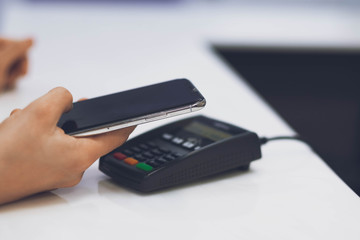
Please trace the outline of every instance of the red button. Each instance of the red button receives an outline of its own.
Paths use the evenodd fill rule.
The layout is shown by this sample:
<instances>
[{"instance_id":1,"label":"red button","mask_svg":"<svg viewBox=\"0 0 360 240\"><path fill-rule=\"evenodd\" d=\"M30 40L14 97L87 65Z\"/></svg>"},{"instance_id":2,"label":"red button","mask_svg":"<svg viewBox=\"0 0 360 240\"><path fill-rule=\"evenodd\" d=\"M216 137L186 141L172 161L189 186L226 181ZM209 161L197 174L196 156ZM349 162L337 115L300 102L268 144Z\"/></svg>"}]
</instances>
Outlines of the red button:
<instances>
[{"instance_id":1,"label":"red button","mask_svg":"<svg viewBox=\"0 0 360 240\"><path fill-rule=\"evenodd\" d=\"M120 152L116 152L113 154L113 158L114 157L119 160L125 160L123 159L127 158L127 156Z\"/></svg>"}]
</instances>

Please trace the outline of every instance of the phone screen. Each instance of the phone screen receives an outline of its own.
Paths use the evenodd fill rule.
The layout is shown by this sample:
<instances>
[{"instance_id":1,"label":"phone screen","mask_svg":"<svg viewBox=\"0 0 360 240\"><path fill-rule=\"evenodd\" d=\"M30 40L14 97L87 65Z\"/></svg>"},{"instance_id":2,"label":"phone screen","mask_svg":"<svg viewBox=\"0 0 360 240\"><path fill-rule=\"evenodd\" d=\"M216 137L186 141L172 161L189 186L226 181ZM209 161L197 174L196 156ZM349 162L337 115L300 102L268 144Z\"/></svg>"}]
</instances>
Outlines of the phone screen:
<instances>
[{"instance_id":1,"label":"phone screen","mask_svg":"<svg viewBox=\"0 0 360 240\"><path fill-rule=\"evenodd\" d=\"M204 99L191 82L186 79L178 79L117 93L90 99L74 103L72 110L63 114L57 125L62 128L68 134L79 132L89 129L93 129L123 121L151 114L194 104Z\"/></svg>"}]
</instances>

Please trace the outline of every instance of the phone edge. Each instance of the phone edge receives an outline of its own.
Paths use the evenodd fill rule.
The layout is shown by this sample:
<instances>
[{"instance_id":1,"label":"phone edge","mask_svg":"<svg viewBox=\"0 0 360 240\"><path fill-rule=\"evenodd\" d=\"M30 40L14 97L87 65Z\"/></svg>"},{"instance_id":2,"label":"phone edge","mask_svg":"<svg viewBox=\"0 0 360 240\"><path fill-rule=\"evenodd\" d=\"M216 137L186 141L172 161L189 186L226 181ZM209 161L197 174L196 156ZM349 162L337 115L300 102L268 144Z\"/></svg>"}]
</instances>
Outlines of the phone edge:
<instances>
[{"instance_id":1,"label":"phone edge","mask_svg":"<svg viewBox=\"0 0 360 240\"><path fill-rule=\"evenodd\" d=\"M76 137L86 137L96 135L113 131L132 126L138 125L168 118L181 115L192 112L198 111L204 108L206 104L205 98L204 98L194 104L183 107L178 108L151 114L140 117L127 120L116 123L109 125L105 125L99 128L94 129L90 129L85 131L69 134L70 135Z\"/></svg>"}]
</instances>

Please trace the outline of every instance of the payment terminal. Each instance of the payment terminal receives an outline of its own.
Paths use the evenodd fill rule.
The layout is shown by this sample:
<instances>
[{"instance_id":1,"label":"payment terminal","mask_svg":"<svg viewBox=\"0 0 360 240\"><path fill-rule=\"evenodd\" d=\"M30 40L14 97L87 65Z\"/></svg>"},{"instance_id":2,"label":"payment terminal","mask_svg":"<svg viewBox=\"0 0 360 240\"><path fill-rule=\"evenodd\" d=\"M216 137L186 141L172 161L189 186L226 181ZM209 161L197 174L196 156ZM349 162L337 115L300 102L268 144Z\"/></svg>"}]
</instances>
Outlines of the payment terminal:
<instances>
[{"instance_id":1,"label":"payment terminal","mask_svg":"<svg viewBox=\"0 0 360 240\"><path fill-rule=\"evenodd\" d=\"M260 142L256 133L244 129L230 124L200 115L171 123L142 134L128 141L118 148L106 155L100 158L99 169L104 173L112 178L121 185L140 192L150 192L190 182L219 174L234 169L247 170L252 161L261 158Z\"/></svg>"}]
</instances>

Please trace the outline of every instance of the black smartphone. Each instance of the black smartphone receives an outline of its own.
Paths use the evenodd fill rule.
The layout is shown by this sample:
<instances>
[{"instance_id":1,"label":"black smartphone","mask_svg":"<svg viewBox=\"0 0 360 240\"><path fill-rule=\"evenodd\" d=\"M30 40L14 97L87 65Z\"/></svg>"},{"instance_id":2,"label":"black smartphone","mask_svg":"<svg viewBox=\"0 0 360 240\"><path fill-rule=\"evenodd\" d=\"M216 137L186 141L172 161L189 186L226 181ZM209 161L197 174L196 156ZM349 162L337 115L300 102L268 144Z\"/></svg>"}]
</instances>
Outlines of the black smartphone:
<instances>
[{"instance_id":1,"label":"black smartphone","mask_svg":"<svg viewBox=\"0 0 360 240\"><path fill-rule=\"evenodd\" d=\"M206 100L194 85L188 79L177 79L168 81L125 91L73 103L73 109L62 115L57 125L64 130L67 134L75 136L86 136L93 135L154 121L195 111L202 109L206 105Z\"/></svg>"}]
</instances>

